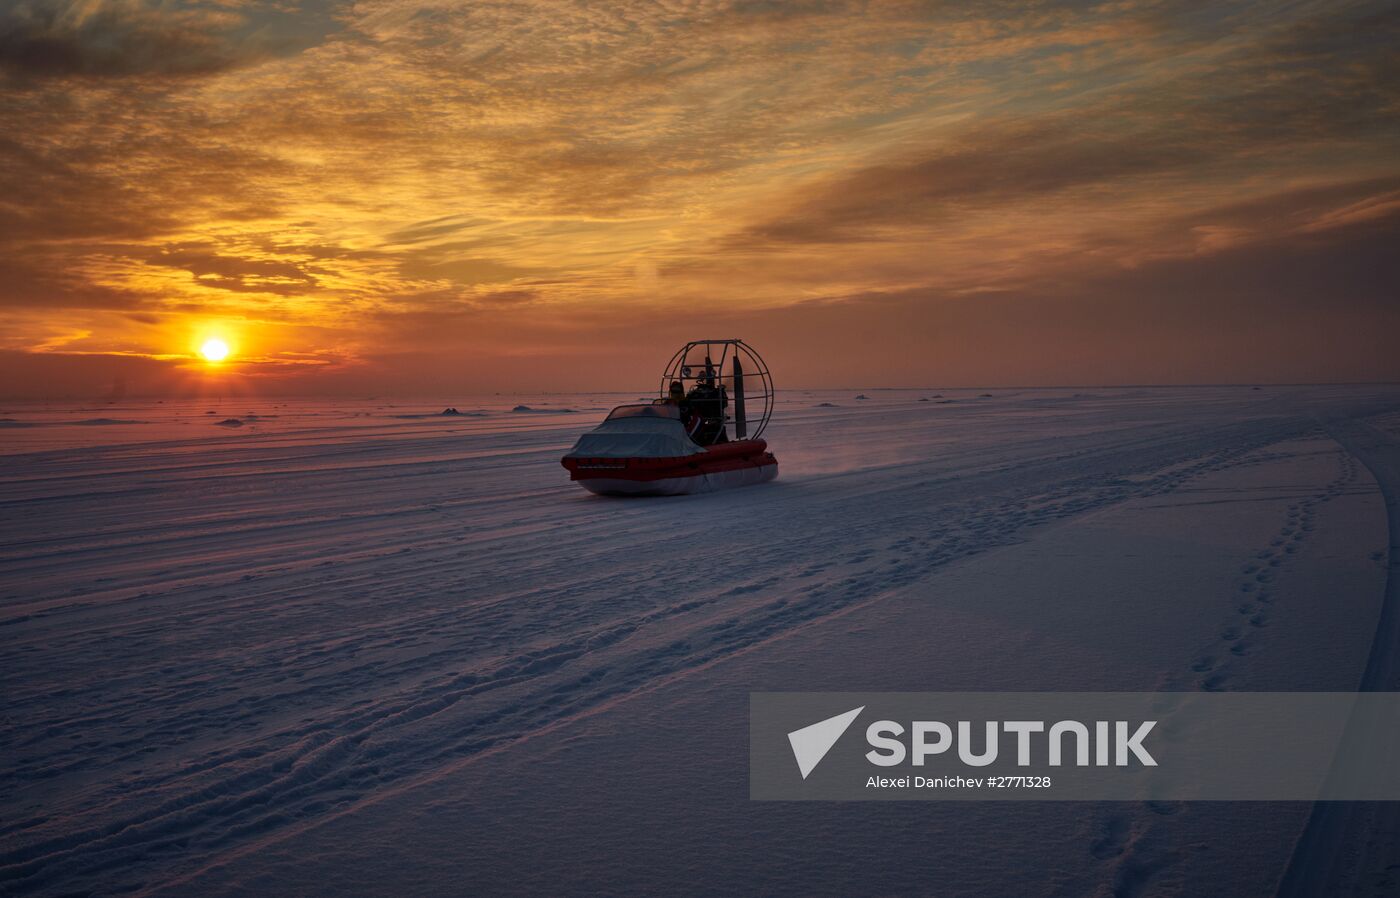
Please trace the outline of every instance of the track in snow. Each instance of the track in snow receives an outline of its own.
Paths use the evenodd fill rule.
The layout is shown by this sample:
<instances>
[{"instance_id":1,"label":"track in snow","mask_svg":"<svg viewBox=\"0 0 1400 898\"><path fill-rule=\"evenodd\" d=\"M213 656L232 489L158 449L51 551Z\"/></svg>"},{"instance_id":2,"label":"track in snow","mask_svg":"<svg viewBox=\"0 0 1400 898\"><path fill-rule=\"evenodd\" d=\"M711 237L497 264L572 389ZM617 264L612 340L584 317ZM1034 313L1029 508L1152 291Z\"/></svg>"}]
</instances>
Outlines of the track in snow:
<instances>
[{"instance_id":1,"label":"track in snow","mask_svg":"<svg viewBox=\"0 0 1400 898\"><path fill-rule=\"evenodd\" d=\"M777 484L710 496L624 501L591 497L569 484L556 458L598 412L516 417L499 408L459 421L405 418L371 406L338 405L311 415L304 405L251 429L210 434L210 422L144 408L130 417L176 416L104 441L11 454L0 477L4 530L0 537L0 676L7 703L0 739L7 762L0 775L5 847L0 852L0 880L17 893L138 890L486 752L502 750L552 724L753 647L971 556L1033 537L1038 528L1138 497L1161 494L1275 443L1314 431L1310 402L1344 403L1350 416L1396 408L1394 391L1269 391L1217 388L964 395L947 405L892 392L865 404L827 395L787 396L769 438L783 468Z\"/></svg>"}]
</instances>

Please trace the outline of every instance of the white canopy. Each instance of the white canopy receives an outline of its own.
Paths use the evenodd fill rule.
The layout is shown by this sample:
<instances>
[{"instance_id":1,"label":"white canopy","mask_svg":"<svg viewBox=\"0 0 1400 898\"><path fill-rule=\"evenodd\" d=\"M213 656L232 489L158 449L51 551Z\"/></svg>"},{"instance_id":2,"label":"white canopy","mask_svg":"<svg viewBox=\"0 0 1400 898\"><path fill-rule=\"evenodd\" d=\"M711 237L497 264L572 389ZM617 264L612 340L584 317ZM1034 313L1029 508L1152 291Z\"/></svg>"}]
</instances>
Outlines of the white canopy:
<instances>
[{"instance_id":1,"label":"white canopy","mask_svg":"<svg viewBox=\"0 0 1400 898\"><path fill-rule=\"evenodd\" d=\"M615 413L593 430L580 436L568 455L575 457L600 458L652 458L677 457L700 453L706 451L689 438L679 418L668 415L619 415Z\"/></svg>"}]
</instances>

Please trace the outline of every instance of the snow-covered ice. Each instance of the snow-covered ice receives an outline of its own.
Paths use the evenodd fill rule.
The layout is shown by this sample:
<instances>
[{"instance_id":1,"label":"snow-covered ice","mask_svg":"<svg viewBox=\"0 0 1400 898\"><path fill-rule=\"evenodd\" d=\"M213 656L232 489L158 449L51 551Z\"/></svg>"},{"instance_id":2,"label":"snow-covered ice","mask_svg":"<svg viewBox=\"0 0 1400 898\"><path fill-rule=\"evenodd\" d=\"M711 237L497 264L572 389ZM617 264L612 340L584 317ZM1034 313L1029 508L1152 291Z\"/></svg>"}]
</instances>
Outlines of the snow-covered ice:
<instances>
[{"instance_id":1,"label":"snow-covered ice","mask_svg":"<svg viewBox=\"0 0 1400 898\"><path fill-rule=\"evenodd\" d=\"M782 468L776 483L711 495L638 500L596 498L570 483L557 460L578 434L632 394L345 401L256 399L102 405L11 403L0 409L0 755L0 883L15 894L1021 894L1273 894L1299 848L1328 883L1379 885L1396 857L1382 839L1338 862L1325 847L1354 837L1355 819L1313 821L1301 804L891 803L755 803L747 800L747 692L765 690L1342 690L1395 685L1385 609L1396 601L1395 501L1400 464L1400 387L1247 387L783 392L768 437Z\"/></svg>"}]
</instances>

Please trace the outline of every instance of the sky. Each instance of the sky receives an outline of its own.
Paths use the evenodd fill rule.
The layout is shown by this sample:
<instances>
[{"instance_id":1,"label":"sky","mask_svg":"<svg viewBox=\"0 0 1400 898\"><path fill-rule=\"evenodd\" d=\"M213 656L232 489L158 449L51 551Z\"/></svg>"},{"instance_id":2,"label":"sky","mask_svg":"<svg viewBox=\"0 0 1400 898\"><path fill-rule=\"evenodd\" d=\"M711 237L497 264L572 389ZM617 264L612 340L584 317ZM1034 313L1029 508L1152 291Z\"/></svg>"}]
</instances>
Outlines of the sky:
<instances>
[{"instance_id":1,"label":"sky","mask_svg":"<svg viewBox=\"0 0 1400 898\"><path fill-rule=\"evenodd\" d=\"M743 337L765 354L780 387L1400 381L1400 14L1392 3L961 3L669 0L588 2L11 0L0 11L0 397L88 397L223 392L352 396L651 389L673 349L689 338ZM210 338L232 350L219 364L199 355Z\"/></svg>"}]
</instances>

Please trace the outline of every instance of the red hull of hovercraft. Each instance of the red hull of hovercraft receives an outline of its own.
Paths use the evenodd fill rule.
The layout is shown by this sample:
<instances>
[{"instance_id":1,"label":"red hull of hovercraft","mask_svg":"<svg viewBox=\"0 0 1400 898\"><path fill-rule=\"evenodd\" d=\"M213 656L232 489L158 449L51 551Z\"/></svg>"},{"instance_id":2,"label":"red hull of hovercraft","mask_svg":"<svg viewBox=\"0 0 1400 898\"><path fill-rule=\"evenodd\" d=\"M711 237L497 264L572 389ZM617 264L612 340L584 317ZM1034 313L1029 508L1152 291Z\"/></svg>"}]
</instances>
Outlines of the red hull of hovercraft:
<instances>
[{"instance_id":1,"label":"red hull of hovercraft","mask_svg":"<svg viewBox=\"0 0 1400 898\"><path fill-rule=\"evenodd\" d=\"M777 474L777 461L762 438L728 442L708 447L704 452L685 456L656 458L564 457L560 463L570 472L572 480L592 492L603 495L675 495L704 492L760 483L774 479Z\"/></svg>"}]
</instances>

